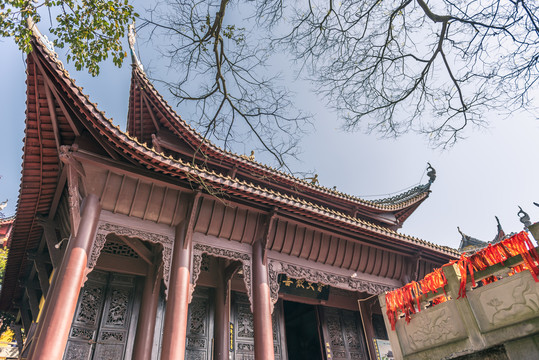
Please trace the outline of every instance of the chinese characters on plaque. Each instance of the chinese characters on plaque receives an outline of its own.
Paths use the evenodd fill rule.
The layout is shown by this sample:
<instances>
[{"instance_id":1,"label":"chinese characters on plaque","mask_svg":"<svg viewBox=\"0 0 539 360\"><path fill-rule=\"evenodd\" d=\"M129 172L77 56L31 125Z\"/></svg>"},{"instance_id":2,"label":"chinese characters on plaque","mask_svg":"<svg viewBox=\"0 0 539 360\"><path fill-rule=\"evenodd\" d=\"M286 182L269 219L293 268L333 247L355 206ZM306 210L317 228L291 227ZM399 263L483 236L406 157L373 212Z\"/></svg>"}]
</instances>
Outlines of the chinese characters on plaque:
<instances>
[{"instance_id":1,"label":"chinese characters on plaque","mask_svg":"<svg viewBox=\"0 0 539 360\"><path fill-rule=\"evenodd\" d=\"M302 279L295 279L283 274L280 274L279 277L280 292L288 294L293 295L317 299L322 300L328 300L329 294L329 286L318 283L310 282L306 280Z\"/></svg>"}]
</instances>

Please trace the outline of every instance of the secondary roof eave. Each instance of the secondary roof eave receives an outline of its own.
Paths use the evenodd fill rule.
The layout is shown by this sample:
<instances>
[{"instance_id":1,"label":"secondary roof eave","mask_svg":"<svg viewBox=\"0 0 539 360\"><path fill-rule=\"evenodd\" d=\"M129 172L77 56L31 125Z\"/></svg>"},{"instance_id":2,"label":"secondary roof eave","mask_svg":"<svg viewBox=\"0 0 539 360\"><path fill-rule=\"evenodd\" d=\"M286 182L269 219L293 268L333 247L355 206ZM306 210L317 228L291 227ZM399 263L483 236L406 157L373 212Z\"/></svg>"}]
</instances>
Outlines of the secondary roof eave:
<instances>
[{"instance_id":1,"label":"secondary roof eave","mask_svg":"<svg viewBox=\"0 0 539 360\"><path fill-rule=\"evenodd\" d=\"M161 119L165 121L164 126L189 143L192 147L201 151L222 161L227 161L236 165L243 167L245 171L259 174L263 177L277 177L280 182L292 185L304 192L309 192L334 201L346 203L349 207L355 207L359 210L363 209L371 213L381 213L388 212L393 213L410 208L415 209L414 205L420 203L427 198L430 191L430 184L421 185L402 194L407 196L398 197L401 193L391 198L372 201L367 200L319 185L313 184L271 167L257 162L248 158L223 149L204 138L175 112L175 111L155 88L139 64L136 61L133 65L133 77L139 84L137 90L146 92L150 97L149 101L164 115ZM135 91L135 87L131 85L131 92ZM134 98L130 94L130 99Z\"/></svg>"}]
</instances>

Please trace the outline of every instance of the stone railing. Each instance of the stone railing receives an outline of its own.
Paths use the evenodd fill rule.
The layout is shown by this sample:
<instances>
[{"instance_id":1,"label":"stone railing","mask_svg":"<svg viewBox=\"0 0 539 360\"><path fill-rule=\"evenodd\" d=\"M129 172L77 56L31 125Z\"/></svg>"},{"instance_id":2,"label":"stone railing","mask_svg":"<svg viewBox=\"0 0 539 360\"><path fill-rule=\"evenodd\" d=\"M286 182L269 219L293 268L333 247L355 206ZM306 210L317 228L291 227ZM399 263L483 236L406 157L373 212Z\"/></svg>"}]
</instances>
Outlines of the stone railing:
<instances>
[{"instance_id":1,"label":"stone railing","mask_svg":"<svg viewBox=\"0 0 539 360\"><path fill-rule=\"evenodd\" d=\"M476 282L494 276L499 280L479 287L472 288L469 278L466 284L466 297L458 298L461 279L457 264L442 267L448 283L444 287L447 301L431 306L433 298L444 296L444 291L440 288L437 293L430 293L420 301L421 311L412 315L408 324L402 316L396 320L395 330L391 330L391 326L386 313L386 301L385 294L378 295L395 359L423 359L427 360L459 358L468 354L483 354L494 348L503 353L501 358L516 359L539 359L539 285L528 270L509 276L512 268L523 263L521 254L508 259L502 264L496 264L474 274Z\"/></svg>"}]
</instances>

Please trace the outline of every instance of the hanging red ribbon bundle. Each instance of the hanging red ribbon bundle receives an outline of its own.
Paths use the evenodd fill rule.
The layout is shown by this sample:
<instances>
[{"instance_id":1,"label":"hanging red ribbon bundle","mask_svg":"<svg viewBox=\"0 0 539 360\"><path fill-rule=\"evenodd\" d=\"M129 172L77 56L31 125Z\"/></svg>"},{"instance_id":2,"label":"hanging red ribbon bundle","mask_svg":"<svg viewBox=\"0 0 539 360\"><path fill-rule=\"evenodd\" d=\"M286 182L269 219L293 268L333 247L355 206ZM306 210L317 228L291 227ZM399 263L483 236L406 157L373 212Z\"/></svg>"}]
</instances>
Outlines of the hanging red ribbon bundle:
<instances>
[{"instance_id":1,"label":"hanging red ribbon bundle","mask_svg":"<svg viewBox=\"0 0 539 360\"><path fill-rule=\"evenodd\" d=\"M539 272L539 268L536 262L539 263L539 256L535 250L533 245L526 232L523 231L507 239L502 241L501 243L507 250L510 254L514 256L520 254L523 259L525 267L529 270L533 277L536 282L539 282L538 276Z\"/></svg>"},{"instance_id":2,"label":"hanging red ribbon bundle","mask_svg":"<svg viewBox=\"0 0 539 360\"><path fill-rule=\"evenodd\" d=\"M418 283L414 281L396 290L386 293L386 302L387 314L392 330L395 330L398 310L404 313L407 322L411 321L409 316L417 311L413 303L417 303L417 310L421 311L420 302L421 296L426 295L430 292L436 293L440 287L445 292L446 278L442 268L446 266L451 266L456 263L460 274L460 282L458 298L466 297L466 285L469 273L472 284L475 288L474 271L481 271L493 265L504 262L509 258L518 255L522 256L524 264L512 267L512 274L528 269L536 282L539 282L539 256L526 232L523 231L496 244L490 244L485 248L470 256L462 254L459 260L454 260L428 274ZM489 276L482 280L484 285L498 280L495 276ZM433 299L433 305L446 301L447 296L440 296Z\"/></svg>"},{"instance_id":3,"label":"hanging red ribbon bundle","mask_svg":"<svg viewBox=\"0 0 539 360\"><path fill-rule=\"evenodd\" d=\"M437 290L440 288L445 292L444 286L447 284L447 280L441 268L437 268L432 272L426 275L419 283L421 287L422 293L426 295L428 292L432 292L437 293Z\"/></svg>"},{"instance_id":4,"label":"hanging red ribbon bundle","mask_svg":"<svg viewBox=\"0 0 539 360\"><path fill-rule=\"evenodd\" d=\"M403 287L390 292L386 294L386 312L392 328L394 331L397 318L398 311L403 312L408 323L410 320L410 315L416 313L415 304L417 307L417 312L421 311L420 301L422 296L427 294L430 291L437 292L438 288L442 288L445 295L445 291L443 288L447 283L444 273L441 269L436 269L431 273L427 274L420 283L413 281L407 284ZM438 303L445 301L445 296L443 301L439 299Z\"/></svg>"},{"instance_id":5,"label":"hanging red ribbon bundle","mask_svg":"<svg viewBox=\"0 0 539 360\"><path fill-rule=\"evenodd\" d=\"M473 265L469 258L462 254L460 259L457 263L461 276L460 284L459 289L459 293L457 299L462 297L466 297L466 296L467 269L470 273L471 280L472 282L472 286L476 286L474 275L474 270Z\"/></svg>"}]
</instances>

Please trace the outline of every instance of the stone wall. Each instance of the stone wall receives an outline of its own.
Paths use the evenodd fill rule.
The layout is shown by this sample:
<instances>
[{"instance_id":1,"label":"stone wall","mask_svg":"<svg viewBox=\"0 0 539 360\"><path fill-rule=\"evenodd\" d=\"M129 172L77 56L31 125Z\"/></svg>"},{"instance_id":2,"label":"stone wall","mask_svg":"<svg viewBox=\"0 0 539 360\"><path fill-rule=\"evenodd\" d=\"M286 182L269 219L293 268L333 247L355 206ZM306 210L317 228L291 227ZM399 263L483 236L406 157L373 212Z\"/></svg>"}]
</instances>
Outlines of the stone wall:
<instances>
[{"instance_id":1,"label":"stone wall","mask_svg":"<svg viewBox=\"0 0 539 360\"><path fill-rule=\"evenodd\" d=\"M403 317L396 321L396 329L388 331L395 359L420 359L424 360L445 359L489 359L494 360L508 359L512 360L539 359L539 283L535 282L530 272L526 270L508 277L510 270L509 263L513 266L519 262L513 258L507 261L506 266L498 264L489 269L478 274L476 281L492 275L499 277L498 281L479 287L473 288L467 283L467 296L459 299L460 274L456 265L443 267L448 282L445 288L449 300L427 308L428 300L421 303L422 310L412 315L408 324ZM380 294L379 298L387 329L392 329L386 315L385 294Z\"/></svg>"}]
</instances>

